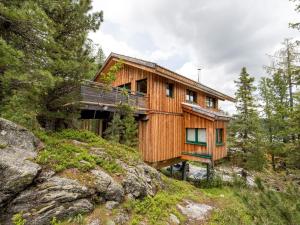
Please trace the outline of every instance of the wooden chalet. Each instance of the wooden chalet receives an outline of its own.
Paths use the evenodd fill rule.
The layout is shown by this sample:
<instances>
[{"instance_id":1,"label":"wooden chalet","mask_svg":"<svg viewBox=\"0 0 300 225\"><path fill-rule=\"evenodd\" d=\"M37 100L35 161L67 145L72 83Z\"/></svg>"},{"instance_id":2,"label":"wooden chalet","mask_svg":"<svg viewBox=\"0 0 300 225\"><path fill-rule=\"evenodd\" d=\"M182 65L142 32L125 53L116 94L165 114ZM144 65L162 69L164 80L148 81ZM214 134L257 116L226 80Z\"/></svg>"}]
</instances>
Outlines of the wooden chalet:
<instances>
[{"instance_id":1,"label":"wooden chalet","mask_svg":"<svg viewBox=\"0 0 300 225\"><path fill-rule=\"evenodd\" d=\"M105 129L106 120L109 116L109 112L114 111L115 105L123 101L137 107L137 116L139 127L138 133L139 137L139 149L145 162L149 163L156 167L168 166L180 161L185 161L189 160L202 162L213 165L213 162L227 156L226 141L226 126L230 118L218 109L218 102L226 100L231 101L235 100L231 97L226 95L160 66L154 63L118 54L112 53L107 59L99 72L95 77L93 82L89 82L81 87L82 97L82 119L89 118L99 119L99 123L95 126L99 134ZM119 59L124 63L123 68L119 71L113 84L115 88L109 93L102 91L101 74L106 73ZM120 88L125 88L129 90L129 96L125 97L121 93ZM84 128L90 125L83 123Z\"/></svg>"}]
</instances>

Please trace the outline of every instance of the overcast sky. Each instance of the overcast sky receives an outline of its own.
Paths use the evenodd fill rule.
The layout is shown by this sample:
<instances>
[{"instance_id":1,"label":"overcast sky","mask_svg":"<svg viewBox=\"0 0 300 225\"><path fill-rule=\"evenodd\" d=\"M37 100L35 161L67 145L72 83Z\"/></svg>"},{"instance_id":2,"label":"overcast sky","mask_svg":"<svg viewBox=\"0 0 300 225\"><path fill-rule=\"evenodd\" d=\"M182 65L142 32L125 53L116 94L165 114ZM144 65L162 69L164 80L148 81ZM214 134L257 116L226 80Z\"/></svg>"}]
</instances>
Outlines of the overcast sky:
<instances>
[{"instance_id":1,"label":"overcast sky","mask_svg":"<svg viewBox=\"0 0 300 225\"><path fill-rule=\"evenodd\" d=\"M104 22L98 32L89 34L91 39L102 47L107 57L111 51L155 62L192 79L197 80L197 68L202 67L201 83L234 97L235 87L234 82L237 78L242 67L246 66L249 73L257 78L265 75L263 68L269 61L267 54L272 54L280 45L284 38L300 38L300 33L288 27L289 22L297 21L300 16L294 10L294 3L286 0L175 0L108 0L93 0L93 11L104 10ZM234 105L224 103L220 106L227 111L232 112Z\"/></svg>"}]
</instances>

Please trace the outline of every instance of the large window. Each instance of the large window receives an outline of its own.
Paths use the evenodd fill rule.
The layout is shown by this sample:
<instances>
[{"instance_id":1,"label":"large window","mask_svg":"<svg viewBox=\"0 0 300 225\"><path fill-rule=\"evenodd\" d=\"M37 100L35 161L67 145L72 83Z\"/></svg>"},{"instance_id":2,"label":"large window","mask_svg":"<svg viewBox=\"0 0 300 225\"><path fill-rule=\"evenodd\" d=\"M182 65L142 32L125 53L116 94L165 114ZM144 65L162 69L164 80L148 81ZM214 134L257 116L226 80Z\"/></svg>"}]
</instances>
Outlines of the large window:
<instances>
[{"instance_id":1,"label":"large window","mask_svg":"<svg viewBox=\"0 0 300 225\"><path fill-rule=\"evenodd\" d=\"M166 86L166 96L171 97L173 97L174 88L174 84L170 83L167 83Z\"/></svg>"},{"instance_id":2,"label":"large window","mask_svg":"<svg viewBox=\"0 0 300 225\"><path fill-rule=\"evenodd\" d=\"M140 80L136 82L137 88L137 92L143 93L146 94L147 92L147 79L142 79L144 80Z\"/></svg>"},{"instance_id":3,"label":"large window","mask_svg":"<svg viewBox=\"0 0 300 225\"><path fill-rule=\"evenodd\" d=\"M196 103L197 101L197 93L193 91L189 90L186 90L186 101L189 102Z\"/></svg>"},{"instance_id":4,"label":"large window","mask_svg":"<svg viewBox=\"0 0 300 225\"><path fill-rule=\"evenodd\" d=\"M206 107L211 108L216 108L216 106L217 100L214 98L206 96Z\"/></svg>"},{"instance_id":5,"label":"large window","mask_svg":"<svg viewBox=\"0 0 300 225\"><path fill-rule=\"evenodd\" d=\"M216 131L216 145L223 145L223 141L224 137L223 139L224 133L224 132L223 128L217 128Z\"/></svg>"},{"instance_id":6,"label":"large window","mask_svg":"<svg viewBox=\"0 0 300 225\"><path fill-rule=\"evenodd\" d=\"M186 128L186 143L202 145L206 146L206 129L204 128Z\"/></svg>"},{"instance_id":7,"label":"large window","mask_svg":"<svg viewBox=\"0 0 300 225\"><path fill-rule=\"evenodd\" d=\"M120 88L124 88L130 91L131 89L131 83L128 83L118 86Z\"/></svg>"}]
</instances>

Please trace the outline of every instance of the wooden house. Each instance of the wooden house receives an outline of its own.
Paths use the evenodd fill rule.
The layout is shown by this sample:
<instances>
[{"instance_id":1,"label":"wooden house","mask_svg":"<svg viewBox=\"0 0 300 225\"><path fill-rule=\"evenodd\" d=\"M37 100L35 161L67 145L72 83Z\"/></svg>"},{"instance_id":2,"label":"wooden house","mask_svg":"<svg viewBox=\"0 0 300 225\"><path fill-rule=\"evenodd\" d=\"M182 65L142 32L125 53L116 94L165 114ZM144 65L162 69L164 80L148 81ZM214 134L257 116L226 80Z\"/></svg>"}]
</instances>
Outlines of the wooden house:
<instances>
[{"instance_id":1,"label":"wooden house","mask_svg":"<svg viewBox=\"0 0 300 225\"><path fill-rule=\"evenodd\" d=\"M211 164L216 160L223 158L227 155L226 142L226 126L230 118L218 109L218 102L226 100L231 101L235 100L231 97L178 74L154 63L122 55L111 53L98 73L91 84L84 87L83 94L83 100L85 115L92 114L97 117L97 113L107 111L111 111L116 103L122 101L122 98L117 87L124 87L130 91L130 103L136 106L139 115L138 120L139 149L145 162L157 167L171 165L177 162L189 160L198 161ZM115 93L113 96L101 95L97 92L97 88L101 87L101 74L106 73L120 59L123 63L123 67L117 74L116 79L113 83ZM100 124L98 129L103 129L104 124Z\"/></svg>"}]
</instances>

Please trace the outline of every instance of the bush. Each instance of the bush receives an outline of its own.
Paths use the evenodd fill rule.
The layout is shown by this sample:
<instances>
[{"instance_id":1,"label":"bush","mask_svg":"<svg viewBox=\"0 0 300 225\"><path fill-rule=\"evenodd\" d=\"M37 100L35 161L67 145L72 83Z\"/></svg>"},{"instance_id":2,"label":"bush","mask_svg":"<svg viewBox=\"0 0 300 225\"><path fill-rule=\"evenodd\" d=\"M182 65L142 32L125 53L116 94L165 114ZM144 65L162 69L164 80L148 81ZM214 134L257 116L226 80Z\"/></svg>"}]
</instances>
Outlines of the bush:
<instances>
[{"instance_id":1,"label":"bush","mask_svg":"<svg viewBox=\"0 0 300 225\"><path fill-rule=\"evenodd\" d=\"M19 213L14 215L12 219L12 223L15 225L25 225L26 221L23 217L23 212L21 212Z\"/></svg>"}]
</instances>

